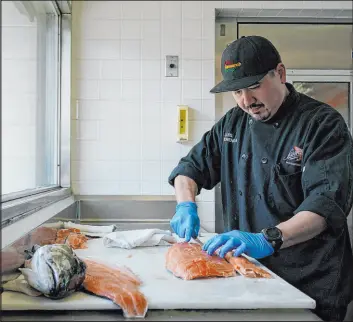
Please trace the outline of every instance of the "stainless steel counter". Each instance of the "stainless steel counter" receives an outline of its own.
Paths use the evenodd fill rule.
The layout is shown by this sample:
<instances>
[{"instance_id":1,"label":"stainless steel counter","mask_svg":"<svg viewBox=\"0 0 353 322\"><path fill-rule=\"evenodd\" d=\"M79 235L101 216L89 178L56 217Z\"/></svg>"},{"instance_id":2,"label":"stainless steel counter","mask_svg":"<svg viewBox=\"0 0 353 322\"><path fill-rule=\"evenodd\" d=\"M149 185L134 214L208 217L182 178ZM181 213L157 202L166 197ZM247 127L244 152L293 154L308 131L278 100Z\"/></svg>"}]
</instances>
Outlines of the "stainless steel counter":
<instances>
[{"instance_id":1,"label":"stainless steel counter","mask_svg":"<svg viewBox=\"0 0 353 322\"><path fill-rule=\"evenodd\" d=\"M270 309L264 310L259 310L149 310L145 318L140 320L147 321L215 321L219 320L228 321L323 321L309 310L291 309ZM107 311L19 311L2 311L2 321L91 321L115 321L130 320L123 317L120 311L112 311Z\"/></svg>"}]
</instances>

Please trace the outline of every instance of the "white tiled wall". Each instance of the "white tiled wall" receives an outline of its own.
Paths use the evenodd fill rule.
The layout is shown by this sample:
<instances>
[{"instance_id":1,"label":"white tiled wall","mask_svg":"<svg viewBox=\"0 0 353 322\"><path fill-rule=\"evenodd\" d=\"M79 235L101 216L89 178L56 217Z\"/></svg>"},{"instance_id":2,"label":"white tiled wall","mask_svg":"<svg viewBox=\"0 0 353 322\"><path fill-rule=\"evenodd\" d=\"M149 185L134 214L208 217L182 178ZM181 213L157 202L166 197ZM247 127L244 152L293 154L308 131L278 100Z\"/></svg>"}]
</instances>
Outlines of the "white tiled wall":
<instances>
[{"instance_id":1,"label":"white tiled wall","mask_svg":"<svg viewBox=\"0 0 353 322\"><path fill-rule=\"evenodd\" d=\"M1 94L1 165L2 169L1 174L1 193L6 194L35 187L35 157L36 145L35 129L37 90L36 86L37 64L37 22L31 23L28 18L19 12L11 1L6 1L1 3L2 24L1 29L2 37L2 68L1 72L2 80L1 85L2 89Z\"/></svg>"},{"instance_id":2,"label":"white tiled wall","mask_svg":"<svg viewBox=\"0 0 353 322\"><path fill-rule=\"evenodd\" d=\"M215 82L214 68L215 56L215 8L257 8L266 9L289 8L319 9L328 5L322 1L143 1L73 1L73 92L72 167L72 183L75 194L168 195L174 195L174 190L167 182L168 175L176 164L215 122L215 96L209 93ZM186 144L176 144L176 106L184 103L191 108L190 115L191 141ZM204 225L214 230L214 191L204 191L198 199L200 217ZM164 77L165 55L178 55L180 62L180 76L176 78ZM330 1L332 9L349 9L349 1Z\"/></svg>"}]
</instances>

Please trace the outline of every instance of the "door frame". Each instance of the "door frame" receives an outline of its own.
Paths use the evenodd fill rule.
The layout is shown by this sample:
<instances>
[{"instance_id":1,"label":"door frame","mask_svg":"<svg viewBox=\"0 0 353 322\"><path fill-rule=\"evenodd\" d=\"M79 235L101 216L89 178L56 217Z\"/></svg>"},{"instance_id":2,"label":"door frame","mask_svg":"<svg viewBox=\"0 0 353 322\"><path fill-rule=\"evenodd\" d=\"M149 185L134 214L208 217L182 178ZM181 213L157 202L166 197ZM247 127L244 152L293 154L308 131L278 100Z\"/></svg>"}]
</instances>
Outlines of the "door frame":
<instances>
[{"instance_id":1,"label":"door frame","mask_svg":"<svg viewBox=\"0 0 353 322\"><path fill-rule=\"evenodd\" d=\"M349 125L351 133L353 134L353 71L347 70L305 70L291 69L287 69L286 73L287 75L287 83L293 83L294 81L307 82L345 82L349 83Z\"/></svg>"}]
</instances>

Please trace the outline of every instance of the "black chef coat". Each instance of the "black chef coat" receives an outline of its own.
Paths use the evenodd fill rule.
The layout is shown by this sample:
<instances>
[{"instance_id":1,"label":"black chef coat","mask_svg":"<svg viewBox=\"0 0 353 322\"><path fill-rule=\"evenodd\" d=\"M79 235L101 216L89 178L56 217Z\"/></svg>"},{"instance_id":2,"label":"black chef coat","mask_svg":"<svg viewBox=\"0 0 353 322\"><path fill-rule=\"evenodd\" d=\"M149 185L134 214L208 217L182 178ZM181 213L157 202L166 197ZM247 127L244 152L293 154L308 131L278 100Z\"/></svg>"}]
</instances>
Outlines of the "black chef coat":
<instances>
[{"instance_id":1,"label":"black chef coat","mask_svg":"<svg viewBox=\"0 0 353 322\"><path fill-rule=\"evenodd\" d=\"M232 109L212 127L179 163L169 176L169 183L173 186L176 175L182 175L192 178L197 184L199 194L201 189L211 189L220 181L225 232L236 229L249 232L259 232L264 228L276 225L289 219L300 211L311 211L325 218L328 226L326 230L312 239L302 243L280 250L278 257L270 256L260 261L278 275L316 300L318 305L337 307L348 305L353 296L353 259L346 218L352 205L353 197L353 155L352 138L343 117L333 108L296 91L293 86L287 83L290 93L273 118L265 122L256 121L248 114L236 107Z\"/></svg>"}]
</instances>

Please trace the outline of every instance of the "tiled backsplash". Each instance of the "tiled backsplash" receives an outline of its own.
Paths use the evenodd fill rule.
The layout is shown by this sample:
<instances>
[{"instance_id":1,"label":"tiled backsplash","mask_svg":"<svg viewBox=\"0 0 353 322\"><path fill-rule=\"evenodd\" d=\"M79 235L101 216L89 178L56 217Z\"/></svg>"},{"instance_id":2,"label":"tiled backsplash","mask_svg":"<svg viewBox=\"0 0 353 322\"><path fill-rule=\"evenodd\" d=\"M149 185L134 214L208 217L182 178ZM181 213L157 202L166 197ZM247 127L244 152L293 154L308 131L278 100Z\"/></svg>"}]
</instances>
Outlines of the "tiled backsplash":
<instances>
[{"instance_id":1,"label":"tiled backsplash","mask_svg":"<svg viewBox=\"0 0 353 322\"><path fill-rule=\"evenodd\" d=\"M215 122L215 96L209 93L215 82L215 8L250 8L275 9L279 6L290 9L301 8L324 8L324 1L285 1L278 2L260 1L78 1L73 1L73 65L72 112L73 118L72 141L72 179L74 194L173 195L175 190L167 183L168 175L177 163ZM179 104L190 105L190 142L182 144L176 143L176 111ZM200 217L204 224L214 230L214 191L204 191L198 199ZM178 55L180 61L179 78L164 77L165 55ZM330 1L338 9L347 7L346 2ZM79 110L76 114L76 105Z\"/></svg>"},{"instance_id":2,"label":"tiled backsplash","mask_svg":"<svg viewBox=\"0 0 353 322\"><path fill-rule=\"evenodd\" d=\"M73 3L73 117L74 121L72 165L73 185L75 194L174 195L174 190L167 182L168 175L178 162L200 138L203 133L215 123L214 96L208 93L214 82L214 9L200 2L162 2L158 1L146 2L111 2L89 1ZM190 115L191 141L185 144L176 143L176 111L179 104L189 105L191 109ZM211 205L215 198L212 192L207 191L199 198L201 219L209 226L214 227L214 211ZM166 55L178 55L180 61L179 78L164 77ZM210 23L205 24L204 16ZM75 111L77 105L79 110Z\"/></svg>"}]
</instances>

